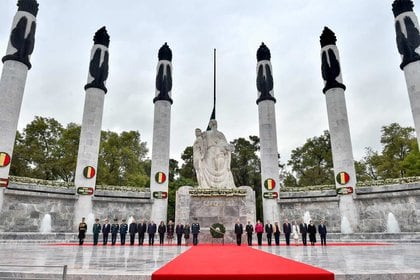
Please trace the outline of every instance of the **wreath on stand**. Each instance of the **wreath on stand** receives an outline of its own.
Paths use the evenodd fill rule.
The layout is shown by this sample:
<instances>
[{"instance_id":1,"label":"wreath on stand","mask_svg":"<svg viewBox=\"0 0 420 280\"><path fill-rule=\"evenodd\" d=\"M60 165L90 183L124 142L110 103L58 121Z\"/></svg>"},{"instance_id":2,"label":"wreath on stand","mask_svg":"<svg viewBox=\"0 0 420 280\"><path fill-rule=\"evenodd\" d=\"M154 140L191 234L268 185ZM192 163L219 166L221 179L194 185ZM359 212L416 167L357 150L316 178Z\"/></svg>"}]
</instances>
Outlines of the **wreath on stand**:
<instances>
[{"instance_id":1,"label":"wreath on stand","mask_svg":"<svg viewBox=\"0 0 420 280\"><path fill-rule=\"evenodd\" d=\"M226 231L226 230L223 224L217 223L215 223L210 226L210 231L212 238L223 238Z\"/></svg>"}]
</instances>

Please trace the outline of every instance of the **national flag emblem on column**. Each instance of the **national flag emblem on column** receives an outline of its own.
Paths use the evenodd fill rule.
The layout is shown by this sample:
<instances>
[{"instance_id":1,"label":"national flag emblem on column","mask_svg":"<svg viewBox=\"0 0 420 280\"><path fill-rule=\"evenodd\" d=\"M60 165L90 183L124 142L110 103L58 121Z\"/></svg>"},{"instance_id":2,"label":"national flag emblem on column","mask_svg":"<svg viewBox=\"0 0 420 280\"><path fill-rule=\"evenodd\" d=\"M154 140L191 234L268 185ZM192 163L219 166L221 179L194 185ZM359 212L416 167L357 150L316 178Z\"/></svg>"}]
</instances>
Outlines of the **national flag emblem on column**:
<instances>
[{"instance_id":1,"label":"national flag emblem on column","mask_svg":"<svg viewBox=\"0 0 420 280\"><path fill-rule=\"evenodd\" d=\"M344 172L339 172L336 177L337 182L341 185L344 185L348 183L350 179L350 177L348 173Z\"/></svg>"},{"instance_id":2,"label":"national flag emblem on column","mask_svg":"<svg viewBox=\"0 0 420 280\"><path fill-rule=\"evenodd\" d=\"M157 183L161 184L165 182L166 181L166 177L165 173L161 172L157 172L155 176L155 179Z\"/></svg>"},{"instance_id":3,"label":"national flag emblem on column","mask_svg":"<svg viewBox=\"0 0 420 280\"><path fill-rule=\"evenodd\" d=\"M0 152L0 167L4 167L8 165L10 162L10 158L9 154L8 154L4 152Z\"/></svg>"},{"instance_id":4,"label":"national flag emblem on column","mask_svg":"<svg viewBox=\"0 0 420 280\"><path fill-rule=\"evenodd\" d=\"M9 179L7 178L0 178L0 187L7 187L9 182Z\"/></svg>"},{"instance_id":5,"label":"national flag emblem on column","mask_svg":"<svg viewBox=\"0 0 420 280\"><path fill-rule=\"evenodd\" d=\"M85 178L89 179L94 177L96 172L95 173L95 168L91 166L86 166L83 171L83 174Z\"/></svg>"},{"instance_id":6,"label":"national flag emblem on column","mask_svg":"<svg viewBox=\"0 0 420 280\"><path fill-rule=\"evenodd\" d=\"M268 179L266 179L264 183L264 187L268 190L272 190L274 189L276 184L274 179L270 178Z\"/></svg>"}]
</instances>

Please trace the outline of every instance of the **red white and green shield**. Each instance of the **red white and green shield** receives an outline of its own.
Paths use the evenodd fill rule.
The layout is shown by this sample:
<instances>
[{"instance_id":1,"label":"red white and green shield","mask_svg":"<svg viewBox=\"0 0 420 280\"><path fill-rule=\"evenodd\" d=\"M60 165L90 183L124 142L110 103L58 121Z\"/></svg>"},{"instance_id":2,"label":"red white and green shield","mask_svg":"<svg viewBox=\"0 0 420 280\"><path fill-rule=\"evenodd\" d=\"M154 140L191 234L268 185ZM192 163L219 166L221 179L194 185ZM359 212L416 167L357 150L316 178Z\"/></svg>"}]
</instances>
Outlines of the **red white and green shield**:
<instances>
[{"instance_id":1,"label":"red white and green shield","mask_svg":"<svg viewBox=\"0 0 420 280\"><path fill-rule=\"evenodd\" d=\"M77 193L80 195L92 195L94 193L94 189L91 187L80 187L77 189Z\"/></svg>"},{"instance_id":2,"label":"red white and green shield","mask_svg":"<svg viewBox=\"0 0 420 280\"><path fill-rule=\"evenodd\" d=\"M0 167L4 167L8 165L10 162L10 158L9 154L8 154L4 152L0 152Z\"/></svg>"},{"instance_id":3,"label":"red white and green shield","mask_svg":"<svg viewBox=\"0 0 420 280\"><path fill-rule=\"evenodd\" d=\"M169 193L160 191L156 191L154 192L153 193L153 198L160 199L166 199L168 195L168 194Z\"/></svg>"},{"instance_id":4,"label":"red white and green shield","mask_svg":"<svg viewBox=\"0 0 420 280\"><path fill-rule=\"evenodd\" d=\"M336 177L337 182L342 185L344 185L348 183L350 179L350 177L348 173L344 172L339 172Z\"/></svg>"},{"instance_id":5,"label":"red white and green shield","mask_svg":"<svg viewBox=\"0 0 420 280\"><path fill-rule=\"evenodd\" d=\"M264 187L268 190L272 190L274 189L276 184L274 179L270 178L269 178L265 180L264 183Z\"/></svg>"},{"instance_id":6,"label":"red white and green shield","mask_svg":"<svg viewBox=\"0 0 420 280\"><path fill-rule=\"evenodd\" d=\"M96 173L95 170L95 168L91 166L86 166L83 171L83 174L85 178L89 179L94 177Z\"/></svg>"},{"instance_id":7,"label":"red white and green shield","mask_svg":"<svg viewBox=\"0 0 420 280\"><path fill-rule=\"evenodd\" d=\"M278 198L278 193L276 192L265 192L263 195L264 198L269 199L274 199Z\"/></svg>"},{"instance_id":8,"label":"red white and green shield","mask_svg":"<svg viewBox=\"0 0 420 280\"><path fill-rule=\"evenodd\" d=\"M155 179L157 183L161 184L165 182L166 180L166 174L162 172L157 172L155 176Z\"/></svg>"},{"instance_id":9,"label":"red white and green shield","mask_svg":"<svg viewBox=\"0 0 420 280\"><path fill-rule=\"evenodd\" d=\"M7 178L0 178L0 187L7 187L9 182L9 179Z\"/></svg>"}]
</instances>

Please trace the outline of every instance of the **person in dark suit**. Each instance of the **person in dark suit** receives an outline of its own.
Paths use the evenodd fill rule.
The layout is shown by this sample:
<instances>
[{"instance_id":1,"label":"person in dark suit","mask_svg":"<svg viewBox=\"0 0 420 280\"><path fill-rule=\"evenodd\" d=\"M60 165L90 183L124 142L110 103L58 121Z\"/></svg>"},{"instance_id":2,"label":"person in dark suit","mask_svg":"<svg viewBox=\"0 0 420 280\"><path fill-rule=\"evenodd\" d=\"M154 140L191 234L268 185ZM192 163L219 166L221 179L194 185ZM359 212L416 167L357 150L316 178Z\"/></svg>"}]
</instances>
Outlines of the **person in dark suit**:
<instances>
[{"instance_id":1,"label":"person in dark suit","mask_svg":"<svg viewBox=\"0 0 420 280\"><path fill-rule=\"evenodd\" d=\"M158 227L159 240L159 244L162 245L164 244L164 237L166 230L166 224L165 226L164 221L161 221Z\"/></svg>"},{"instance_id":2,"label":"person in dark suit","mask_svg":"<svg viewBox=\"0 0 420 280\"><path fill-rule=\"evenodd\" d=\"M155 221L150 221L149 225L148 223L147 231L149 239L149 246L153 246L154 244L154 239L157 229L157 225L153 222Z\"/></svg>"},{"instance_id":3,"label":"person in dark suit","mask_svg":"<svg viewBox=\"0 0 420 280\"><path fill-rule=\"evenodd\" d=\"M135 236L137 232L137 224L134 218L133 219L129 226L130 241L130 245L134 245L135 240Z\"/></svg>"},{"instance_id":4,"label":"person in dark suit","mask_svg":"<svg viewBox=\"0 0 420 280\"><path fill-rule=\"evenodd\" d=\"M184 226L182 224L178 223L175 228L175 232L177 237L177 245L180 246L182 242L182 236L184 232Z\"/></svg>"},{"instance_id":5,"label":"person in dark suit","mask_svg":"<svg viewBox=\"0 0 420 280\"><path fill-rule=\"evenodd\" d=\"M306 232L308 232L311 245L312 245L313 247L316 242L316 228L312 221L313 220L311 220L308 226L308 231Z\"/></svg>"},{"instance_id":6,"label":"person in dark suit","mask_svg":"<svg viewBox=\"0 0 420 280\"><path fill-rule=\"evenodd\" d=\"M286 244L288 247L290 244L290 238L291 232L292 230L291 225L286 217L284 224L283 222L283 232L285 236Z\"/></svg>"},{"instance_id":7,"label":"person in dark suit","mask_svg":"<svg viewBox=\"0 0 420 280\"><path fill-rule=\"evenodd\" d=\"M184 227L184 233L185 245L189 246L188 245L188 244L190 236L191 229L189 224L187 222Z\"/></svg>"},{"instance_id":8,"label":"person in dark suit","mask_svg":"<svg viewBox=\"0 0 420 280\"><path fill-rule=\"evenodd\" d=\"M128 231L128 226L126 222L126 219L122 219L122 222L120 226L120 239L121 245L125 245L126 235Z\"/></svg>"},{"instance_id":9,"label":"person in dark suit","mask_svg":"<svg viewBox=\"0 0 420 280\"><path fill-rule=\"evenodd\" d=\"M103 241L103 245L107 245L108 237L108 236L110 232L110 227L111 229L109 222L109 220L107 219L105 219L105 222L102 227Z\"/></svg>"},{"instance_id":10,"label":"person in dark suit","mask_svg":"<svg viewBox=\"0 0 420 280\"><path fill-rule=\"evenodd\" d=\"M247 234L247 240L248 246L252 246L252 235L254 230L253 226L249 220L247 226L246 224L245 230Z\"/></svg>"},{"instance_id":11,"label":"person in dark suit","mask_svg":"<svg viewBox=\"0 0 420 280\"><path fill-rule=\"evenodd\" d=\"M116 218L115 218L112 225L111 226L111 244L114 245L116 244L117 236L119 229L118 219Z\"/></svg>"},{"instance_id":12,"label":"person in dark suit","mask_svg":"<svg viewBox=\"0 0 420 280\"><path fill-rule=\"evenodd\" d=\"M193 244L194 246L198 245L198 235L200 232L200 226L197 220L197 218L195 218L194 221L191 226L191 232L193 236Z\"/></svg>"},{"instance_id":13,"label":"person in dark suit","mask_svg":"<svg viewBox=\"0 0 420 280\"><path fill-rule=\"evenodd\" d=\"M269 246L271 246L272 240L273 229L273 225L267 220L267 222L265 226L265 230L267 238L267 242Z\"/></svg>"},{"instance_id":14,"label":"person in dark suit","mask_svg":"<svg viewBox=\"0 0 420 280\"><path fill-rule=\"evenodd\" d=\"M276 246L279 246L280 244L280 235L281 233L280 228L277 221L276 223L275 221L274 230L274 234L275 242Z\"/></svg>"},{"instance_id":15,"label":"person in dark suit","mask_svg":"<svg viewBox=\"0 0 420 280\"><path fill-rule=\"evenodd\" d=\"M143 245L144 241L144 237L147 230L147 225L145 221L144 220L140 220L142 221L137 225L137 229L138 233L139 243L138 245Z\"/></svg>"},{"instance_id":16,"label":"person in dark suit","mask_svg":"<svg viewBox=\"0 0 420 280\"><path fill-rule=\"evenodd\" d=\"M302 241L304 246L307 246L307 233L308 229L307 224L303 221L302 221L299 226L300 234L301 232Z\"/></svg>"},{"instance_id":17,"label":"person in dark suit","mask_svg":"<svg viewBox=\"0 0 420 280\"><path fill-rule=\"evenodd\" d=\"M78 236L79 240L79 245L83 245L86 234L87 228L87 224L85 222L85 217L83 217L81 223L79 225L79 232Z\"/></svg>"},{"instance_id":18,"label":"person in dark suit","mask_svg":"<svg viewBox=\"0 0 420 280\"><path fill-rule=\"evenodd\" d=\"M326 239L327 229L324 223L324 220L321 220L320 225L318 227L318 231L320 235L321 242L321 246L322 245L326 246Z\"/></svg>"},{"instance_id":19,"label":"person in dark suit","mask_svg":"<svg viewBox=\"0 0 420 280\"><path fill-rule=\"evenodd\" d=\"M97 245L98 244L99 234L101 231L101 226L99 222L99 220L97 217L95 220L95 224L93 226L93 245Z\"/></svg>"},{"instance_id":20,"label":"person in dark suit","mask_svg":"<svg viewBox=\"0 0 420 280\"><path fill-rule=\"evenodd\" d=\"M241 224L239 219L238 219L234 227L234 231L236 236L237 245L240 246L241 244L241 239L243 232L243 225Z\"/></svg>"}]
</instances>

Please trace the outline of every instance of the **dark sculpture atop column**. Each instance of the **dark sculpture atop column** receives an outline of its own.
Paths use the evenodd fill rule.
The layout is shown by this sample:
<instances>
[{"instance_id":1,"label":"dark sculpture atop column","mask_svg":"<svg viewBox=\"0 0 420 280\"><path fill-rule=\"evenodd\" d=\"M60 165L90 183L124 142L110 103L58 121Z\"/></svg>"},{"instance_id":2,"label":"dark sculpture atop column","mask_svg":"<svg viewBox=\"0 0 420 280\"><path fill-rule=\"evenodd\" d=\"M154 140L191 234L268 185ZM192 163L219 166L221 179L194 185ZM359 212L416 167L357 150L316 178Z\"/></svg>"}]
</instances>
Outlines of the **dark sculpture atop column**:
<instances>
[{"instance_id":1,"label":"dark sculpture atop column","mask_svg":"<svg viewBox=\"0 0 420 280\"><path fill-rule=\"evenodd\" d=\"M159 100L164 100L169 101L172 105L173 101L171 97L170 93L172 89L172 77L171 70L172 52L166 42L159 50L158 55L159 60L158 69L156 79L156 88L157 94L155 98L153 99L153 103Z\"/></svg>"},{"instance_id":2,"label":"dark sculpture atop column","mask_svg":"<svg viewBox=\"0 0 420 280\"><path fill-rule=\"evenodd\" d=\"M107 89L105 86L105 82L108 76L108 69L109 56L108 49L110 38L104 26L102 28L97 31L94 36L94 49L96 45L97 46L90 63L89 69L89 73L92 79L89 83L84 86L85 90L89 88L98 88L104 90L105 93L107 93Z\"/></svg>"},{"instance_id":3,"label":"dark sculpture atop column","mask_svg":"<svg viewBox=\"0 0 420 280\"><path fill-rule=\"evenodd\" d=\"M266 100L270 100L276 102L276 100L272 94L273 88L273 78L271 70L271 66L270 63L264 63L264 61L270 61L271 57L270 51L266 45L263 42L257 51L258 70L256 83L257 89L260 94L256 102L258 105L262 101Z\"/></svg>"},{"instance_id":4,"label":"dark sculpture atop column","mask_svg":"<svg viewBox=\"0 0 420 280\"><path fill-rule=\"evenodd\" d=\"M332 88L339 88L346 89L345 85L336 80L340 75L341 70L340 69L340 64L336 54L333 48L329 48L326 46L335 46L336 41L336 37L333 31L331 31L328 27L324 27L323 32L320 37L321 48L323 48L321 57L322 63L321 69L322 71L322 76L325 82L325 85L323 90L324 94L325 92Z\"/></svg>"},{"instance_id":5,"label":"dark sculpture atop column","mask_svg":"<svg viewBox=\"0 0 420 280\"><path fill-rule=\"evenodd\" d=\"M34 49L36 24L34 17L35 18L37 14L39 5L36 0L19 0L17 4L18 8L18 12L27 12L34 16L33 18L29 18L22 13L16 25L12 29L10 37L10 44L14 53L9 53L2 58L2 61L13 60L18 61L26 65L30 70L31 64L29 58ZM28 23L30 25L30 29L28 33L26 32Z\"/></svg>"},{"instance_id":6,"label":"dark sculpture atop column","mask_svg":"<svg viewBox=\"0 0 420 280\"><path fill-rule=\"evenodd\" d=\"M399 67L402 69L408 64L415 61L420 60L420 55L415 51L420 45L420 37L419 30L415 23L415 20L413 11L414 3L410 0L397 0L392 4L392 8L394 15L395 19L396 39L398 50L402 57L402 61ZM407 13L406 15L402 15L403 13Z\"/></svg>"}]
</instances>

